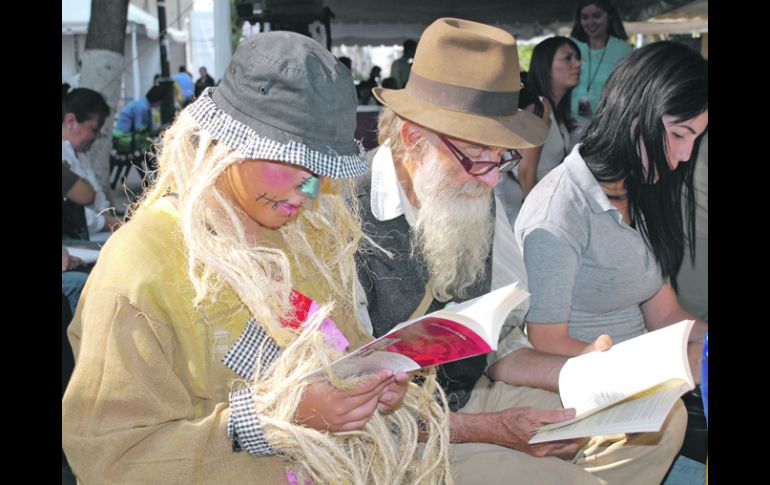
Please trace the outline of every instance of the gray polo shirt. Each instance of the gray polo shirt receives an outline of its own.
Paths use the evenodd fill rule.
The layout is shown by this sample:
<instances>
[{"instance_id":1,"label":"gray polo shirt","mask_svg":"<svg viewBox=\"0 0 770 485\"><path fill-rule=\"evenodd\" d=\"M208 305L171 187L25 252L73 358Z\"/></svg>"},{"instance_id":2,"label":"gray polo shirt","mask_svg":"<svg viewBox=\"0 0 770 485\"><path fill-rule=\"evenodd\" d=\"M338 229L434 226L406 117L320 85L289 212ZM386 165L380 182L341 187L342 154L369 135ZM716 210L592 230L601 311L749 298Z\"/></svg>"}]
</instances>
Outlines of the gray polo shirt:
<instances>
[{"instance_id":1,"label":"gray polo shirt","mask_svg":"<svg viewBox=\"0 0 770 485\"><path fill-rule=\"evenodd\" d=\"M552 323L569 322L569 336L588 342L607 332L616 343L641 335L645 327L640 305L659 290L663 282L657 261L638 231L623 222L621 212L613 207L578 152L579 144L564 161L538 183L525 201L515 225L515 236L523 251L531 295L530 308L525 320L535 323Z\"/></svg>"}]
</instances>

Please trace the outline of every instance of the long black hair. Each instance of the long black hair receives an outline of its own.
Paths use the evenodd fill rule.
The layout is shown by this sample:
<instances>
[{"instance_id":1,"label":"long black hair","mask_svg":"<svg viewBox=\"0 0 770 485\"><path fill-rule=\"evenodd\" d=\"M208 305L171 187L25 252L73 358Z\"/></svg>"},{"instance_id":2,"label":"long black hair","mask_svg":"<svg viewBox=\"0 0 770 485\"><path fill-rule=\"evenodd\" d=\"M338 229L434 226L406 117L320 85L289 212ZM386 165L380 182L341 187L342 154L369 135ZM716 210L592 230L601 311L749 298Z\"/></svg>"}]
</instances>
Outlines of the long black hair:
<instances>
[{"instance_id":1,"label":"long black hair","mask_svg":"<svg viewBox=\"0 0 770 485\"><path fill-rule=\"evenodd\" d=\"M564 45L569 45L575 52L578 59L580 59L580 51L577 45L567 37L556 36L544 40L535 47L532 54L529 73L527 77L527 87L537 95L546 97L553 108L554 115L557 122L566 126L570 133L575 128L575 121L571 115L571 93L573 88L569 88L559 102L555 103L552 87L552 69L554 58L558 49Z\"/></svg>"},{"instance_id":2,"label":"long black hair","mask_svg":"<svg viewBox=\"0 0 770 485\"><path fill-rule=\"evenodd\" d=\"M690 249L694 253L694 203L693 180L694 166L702 136L696 140L688 163L681 163L672 172L667 161L667 132L661 117L665 115L673 116L677 123L697 117L708 109L708 62L687 46L671 42L657 42L632 51L616 67L606 83L595 115L588 126L579 151L596 179L603 183L624 180L629 198L629 211L633 225L638 229L657 259L663 275L676 287L676 275L682 263L685 239L685 222ZM640 153L640 148L646 151L648 163L645 169ZM686 212L683 224L682 199L683 189Z\"/></svg>"},{"instance_id":3,"label":"long black hair","mask_svg":"<svg viewBox=\"0 0 770 485\"><path fill-rule=\"evenodd\" d=\"M628 37L619 13L610 0L578 0L576 3L575 16L572 30L570 36L584 43L589 44L588 36L581 24L581 11L587 6L594 5L608 13L608 23L607 28L608 36L614 36L626 42Z\"/></svg>"}]
</instances>

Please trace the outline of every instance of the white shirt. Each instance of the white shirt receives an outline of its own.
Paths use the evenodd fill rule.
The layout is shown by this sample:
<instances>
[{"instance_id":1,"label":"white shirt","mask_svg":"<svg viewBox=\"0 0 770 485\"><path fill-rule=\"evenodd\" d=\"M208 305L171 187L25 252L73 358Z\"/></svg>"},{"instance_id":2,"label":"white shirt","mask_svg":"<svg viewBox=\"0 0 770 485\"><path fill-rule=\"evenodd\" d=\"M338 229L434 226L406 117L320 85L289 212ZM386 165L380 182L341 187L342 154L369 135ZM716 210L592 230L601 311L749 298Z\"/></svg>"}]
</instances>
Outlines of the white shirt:
<instances>
[{"instance_id":1,"label":"white shirt","mask_svg":"<svg viewBox=\"0 0 770 485\"><path fill-rule=\"evenodd\" d=\"M413 225L417 217L418 209L413 206L399 183L391 152L387 142L378 148L372 160L371 191L371 206L373 214L378 221L386 221L404 215L409 225ZM517 281L523 290L528 290L526 270L521 250L517 244L514 234L500 200L495 196L496 209L493 247L491 291ZM529 300L508 316L501 332L497 351L488 355L488 361L490 365L514 350L532 346L520 328L529 307ZM368 313L364 310L362 320L371 328Z\"/></svg>"},{"instance_id":2,"label":"white shirt","mask_svg":"<svg viewBox=\"0 0 770 485\"><path fill-rule=\"evenodd\" d=\"M93 203L85 207L85 213L89 234L95 234L103 230L105 225L105 217L99 213L109 208L110 206L105 194L98 180L87 156L83 153L76 153L70 142L67 140L62 139L62 160L68 162L72 171L76 174L89 182L95 190L95 197Z\"/></svg>"}]
</instances>

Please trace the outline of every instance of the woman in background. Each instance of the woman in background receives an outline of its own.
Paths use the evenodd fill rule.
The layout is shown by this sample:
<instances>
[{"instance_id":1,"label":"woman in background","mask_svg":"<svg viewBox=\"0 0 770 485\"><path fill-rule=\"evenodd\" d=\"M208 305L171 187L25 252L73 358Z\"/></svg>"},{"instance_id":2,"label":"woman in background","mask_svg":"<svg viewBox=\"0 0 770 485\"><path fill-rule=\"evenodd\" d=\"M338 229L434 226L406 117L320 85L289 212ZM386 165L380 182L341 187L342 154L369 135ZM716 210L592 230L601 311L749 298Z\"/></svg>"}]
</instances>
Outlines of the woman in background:
<instances>
[{"instance_id":1,"label":"woman in background","mask_svg":"<svg viewBox=\"0 0 770 485\"><path fill-rule=\"evenodd\" d=\"M527 196L537 182L564 160L571 149L570 135L576 124L570 113L571 92L580 80L581 55L577 45L570 39L558 36L549 38L537 45L533 51L526 87L537 96L542 105L542 112L541 116L549 127L548 137L542 146L521 150L523 158L518 166L518 180L522 188L523 197ZM533 103L523 109L534 112L537 106Z\"/></svg>"},{"instance_id":2,"label":"woman in background","mask_svg":"<svg viewBox=\"0 0 770 485\"><path fill-rule=\"evenodd\" d=\"M571 103L571 111L578 124L578 128L584 128L590 120L597 107L604 85L614 68L633 48L627 41L627 36L620 15L609 0L578 0L571 37L575 40L580 50L582 61L580 76L580 82L572 92Z\"/></svg>"}]
</instances>

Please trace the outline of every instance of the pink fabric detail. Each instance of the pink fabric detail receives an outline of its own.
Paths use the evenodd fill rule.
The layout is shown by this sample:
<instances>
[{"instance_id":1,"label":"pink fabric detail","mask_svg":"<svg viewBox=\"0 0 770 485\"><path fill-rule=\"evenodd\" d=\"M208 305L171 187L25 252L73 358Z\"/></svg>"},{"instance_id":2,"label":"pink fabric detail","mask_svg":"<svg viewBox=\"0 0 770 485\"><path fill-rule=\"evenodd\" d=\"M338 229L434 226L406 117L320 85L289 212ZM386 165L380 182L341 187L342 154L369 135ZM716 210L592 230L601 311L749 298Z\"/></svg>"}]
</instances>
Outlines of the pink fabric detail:
<instances>
[{"instance_id":1,"label":"pink fabric detail","mask_svg":"<svg viewBox=\"0 0 770 485\"><path fill-rule=\"evenodd\" d=\"M308 318L320 309L319 305L313 300L293 288L290 296L290 300L295 309L294 316L295 318L290 321L283 321L282 324L286 327L294 329L299 329L301 324L305 322ZM344 335L330 318L325 318L318 329L324 334L327 344L331 346L341 353L349 346L349 342Z\"/></svg>"},{"instance_id":2,"label":"pink fabric detail","mask_svg":"<svg viewBox=\"0 0 770 485\"><path fill-rule=\"evenodd\" d=\"M344 351L348 347L349 342L331 319L325 318L319 327L319 329L324 335L328 344L340 352ZM313 300L308 311L308 316L312 315L320 309L319 305Z\"/></svg>"},{"instance_id":3,"label":"pink fabric detail","mask_svg":"<svg viewBox=\"0 0 770 485\"><path fill-rule=\"evenodd\" d=\"M292 469L287 468L286 470L286 474L289 485L298 485L298 483L296 475ZM313 485L313 481L309 479L305 481L304 485Z\"/></svg>"}]
</instances>

